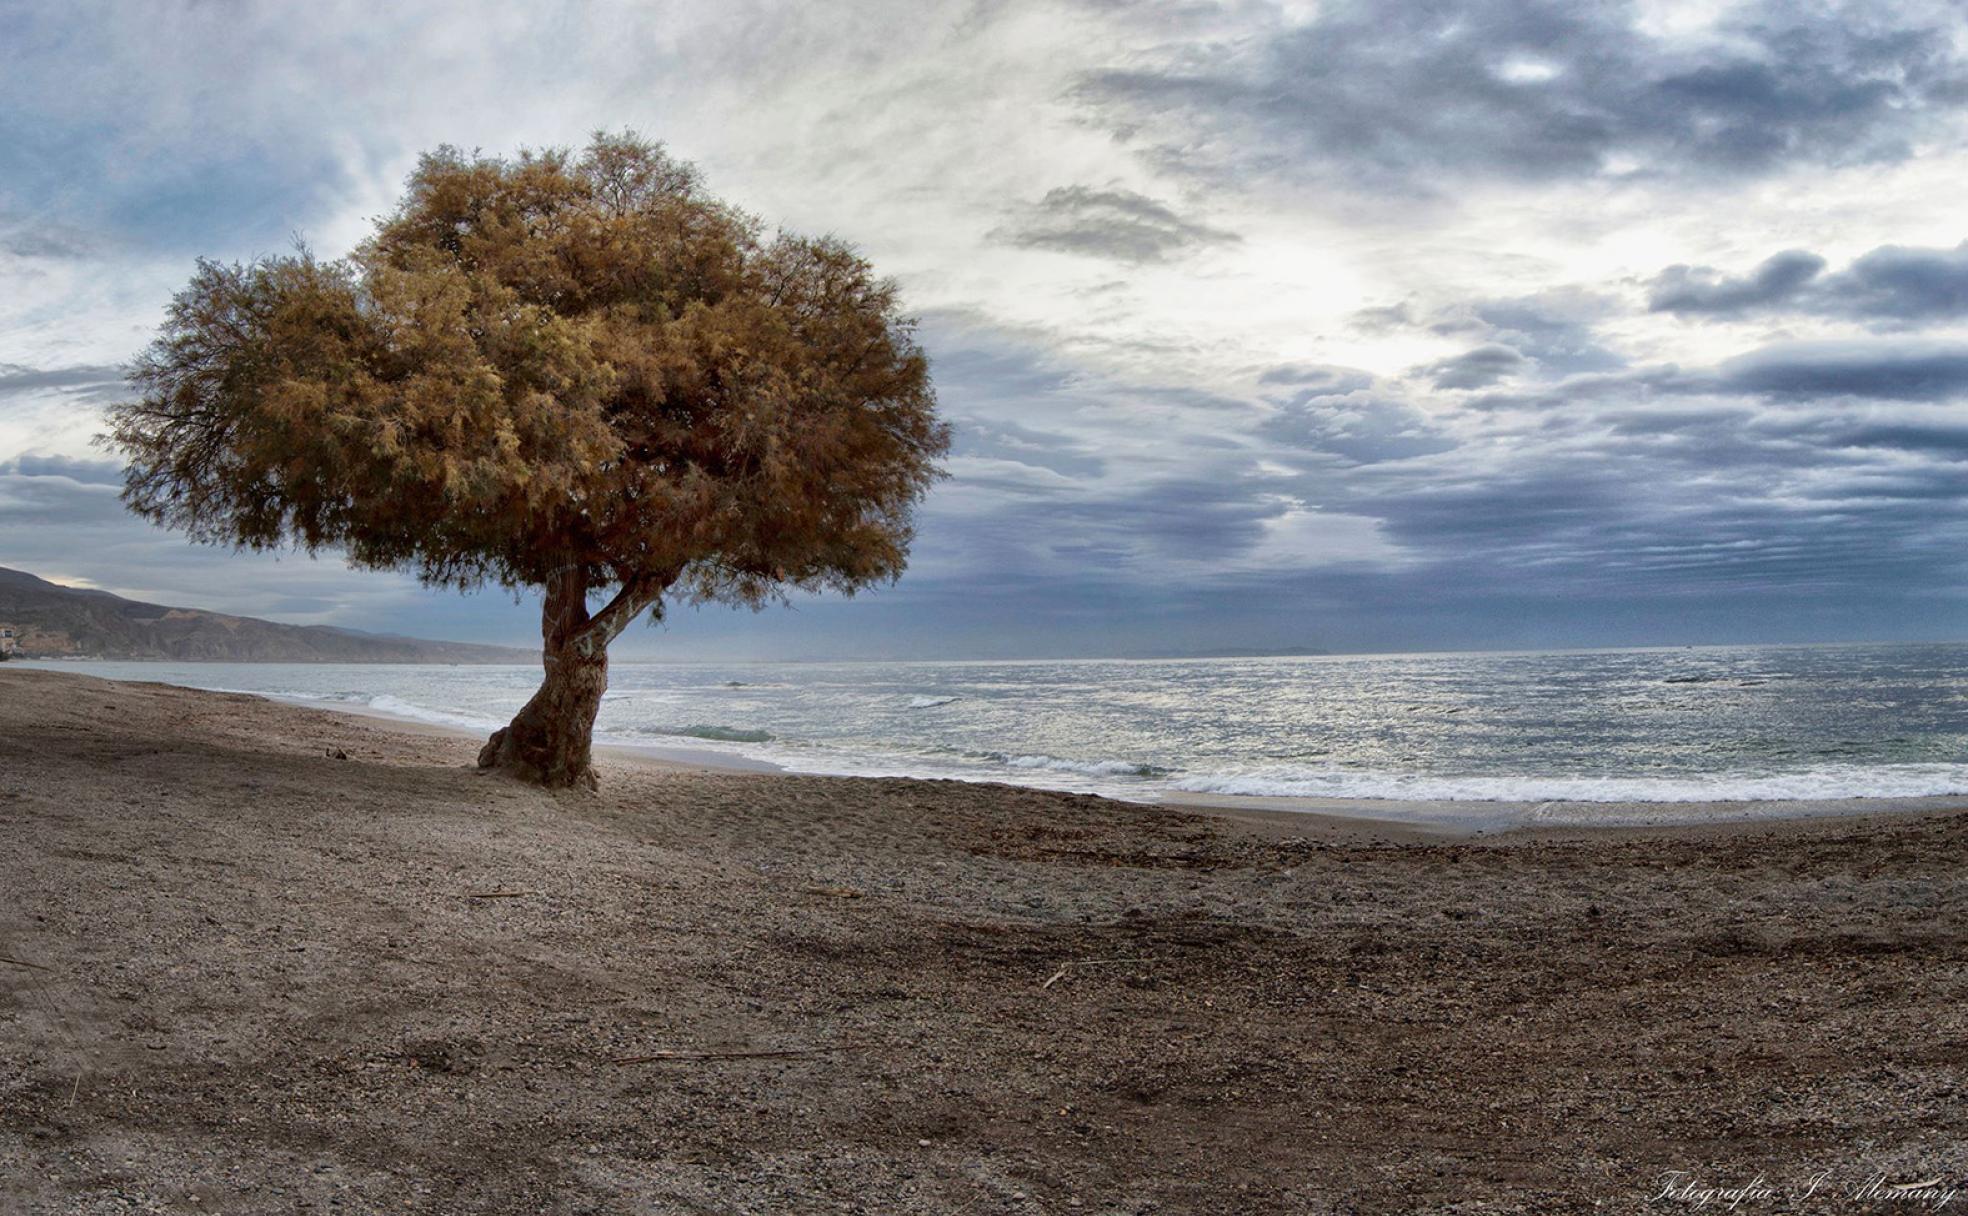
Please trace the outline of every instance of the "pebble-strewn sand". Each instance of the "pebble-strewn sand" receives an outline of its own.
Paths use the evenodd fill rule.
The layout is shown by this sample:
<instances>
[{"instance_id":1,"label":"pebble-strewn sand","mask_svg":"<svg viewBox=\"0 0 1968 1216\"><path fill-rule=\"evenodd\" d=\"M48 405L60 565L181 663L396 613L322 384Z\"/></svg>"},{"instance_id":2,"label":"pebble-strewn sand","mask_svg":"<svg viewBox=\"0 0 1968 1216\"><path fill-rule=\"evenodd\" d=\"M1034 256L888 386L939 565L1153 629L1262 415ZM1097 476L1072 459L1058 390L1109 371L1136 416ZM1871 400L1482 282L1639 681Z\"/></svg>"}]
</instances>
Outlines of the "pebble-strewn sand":
<instances>
[{"instance_id":1,"label":"pebble-strewn sand","mask_svg":"<svg viewBox=\"0 0 1968 1216\"><path fill-rule=\"evenodd\" d=\"M470 771L474 741L227 695L0 669L0 1194L0 1211L571 1213L1556 1212L1693 1210L1693 1202L1649 1201L1670 1169L1701 1185L1765 1184L1738 1212L1866 1210L1846 1196L1867 1181L1968 1180L1968 819L1941 813L1664 833L1431 842L1346 825L1197 814L992 786L712 773L609 760L601 796L548 796ZM786 1054L649 1059L666 1052Z\"/></svg>"}]
</instances>

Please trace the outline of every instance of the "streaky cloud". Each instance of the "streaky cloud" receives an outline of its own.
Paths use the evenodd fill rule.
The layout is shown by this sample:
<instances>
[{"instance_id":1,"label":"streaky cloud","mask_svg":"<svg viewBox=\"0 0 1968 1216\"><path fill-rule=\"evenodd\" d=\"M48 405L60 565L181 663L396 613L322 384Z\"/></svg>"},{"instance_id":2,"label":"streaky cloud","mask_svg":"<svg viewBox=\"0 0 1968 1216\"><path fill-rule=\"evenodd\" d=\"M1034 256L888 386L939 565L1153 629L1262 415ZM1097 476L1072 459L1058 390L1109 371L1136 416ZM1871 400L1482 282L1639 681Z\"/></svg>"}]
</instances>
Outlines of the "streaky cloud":
<instances>
[{"instance_id":1,"label":"streaky cloud","mask_svg":"<svg viewBox=\"0 0 1968 1216\"><path fill-rule=\"evenodd\" d=\"M1183 217L1166 204L1132 191L1116 188L1100 189L1079 185L1050 189L1037 203L1018 211L1010 221L991 232L992 238L1009 245L1133 263L1163 262L1207 246L1238 243L1238 235Z\"/></svg>"},{"instance_id":2,"label":"streaky cloud","mask_svg":"<svg viewBox=\"0 0 1968 1216\"><path fill-rule=\"evenodd\" d=\"M1155 60L1088 74L1076 93L1082 104L1159 166L1231 180L1278 179L1417 196L1441 191L1453 180L1480 178L1533 182L1606 177L1678 177L1726 182L1800 166L1903 161L1923 134L1968 99L1956 14L1852 4L1801 6L1770 0L1733 8L1710 37L1673 39L1649 30L1635 4L1510 0L1401 4L1341 0L1259 36L1188 45Z\"/></svg>"}]
</instances>

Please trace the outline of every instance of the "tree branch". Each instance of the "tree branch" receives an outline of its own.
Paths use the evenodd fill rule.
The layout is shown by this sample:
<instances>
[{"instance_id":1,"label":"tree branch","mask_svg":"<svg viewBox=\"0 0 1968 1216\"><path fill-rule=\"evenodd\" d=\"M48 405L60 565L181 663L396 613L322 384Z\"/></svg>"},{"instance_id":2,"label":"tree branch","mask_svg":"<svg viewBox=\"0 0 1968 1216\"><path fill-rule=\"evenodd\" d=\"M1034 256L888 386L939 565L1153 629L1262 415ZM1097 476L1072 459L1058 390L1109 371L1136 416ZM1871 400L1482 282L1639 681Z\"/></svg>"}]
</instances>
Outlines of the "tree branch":
<instances>
[{"instance_id":1,"label":"tree branch","mask_svg":"<svg viewBox=\"0 0 1968 1216\"><path fill-rule=\"evenodd\" d=\"M593 616L583 630L579 641L585 646L603 649L649 607L656 602L681 574L681 566L657 571L641 573L626 581L622 588L607 606Z\"/></svg>"}]
</instances>

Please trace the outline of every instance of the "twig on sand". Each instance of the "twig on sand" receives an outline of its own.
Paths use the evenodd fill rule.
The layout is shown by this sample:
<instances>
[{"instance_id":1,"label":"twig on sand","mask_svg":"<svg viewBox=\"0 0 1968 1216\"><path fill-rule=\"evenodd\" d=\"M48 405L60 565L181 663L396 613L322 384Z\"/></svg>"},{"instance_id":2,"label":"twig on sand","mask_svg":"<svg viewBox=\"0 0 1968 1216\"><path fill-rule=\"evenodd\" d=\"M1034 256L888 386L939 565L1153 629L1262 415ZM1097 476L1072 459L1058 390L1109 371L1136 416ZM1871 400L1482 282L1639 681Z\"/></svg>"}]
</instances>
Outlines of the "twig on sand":
<instances>
[{"instance_id":1,"label":"twig on sand","mask_svg":"<svg viewBox=\"0 0 1968 1216\"><path fill-rule=\"evenodd\" d=\"M846 887L810 887L802 889L807 894L849 899L860 899L865 893L858 889Z\"/></svg>"},{"instance_id":2,"label":"twig on sand","mask_svg":"<svg viewBox=\"0 0 1968 1216\"><path fill-rule=\"evenodd\" d=\"M1066 977L1073 968L1080 967L1119 965L1127 965L1155 961L1152 957L1112 959L1090 959L1072 960L1065 963L1054 973L1041 984L1042 990L1049 989Z\"/></svg>"},{"instance_id":3,"label":"twig on sand","mask_svg":"<svg viewBox=\"0 0 1968 1216\"><path fill-rule=\"evenodd\" d=\"M55 968L40 964L5 956L0 956L0 964L4 964L24 968L53 973Z\"/></svg>"},{"instance_id":4,"label":"twig on sand","mask_svg":"<svg viewBox=\"0 0 1968 1216\"><path fill-rule=\"evenodd\" d=\"M498 890L500 891L468 892L465 897L476 900L518 898L541 895L545 893L537 890Z\"/></svg>"},{"instance_id":5,"label":"twig on sand","mask_svg":"<svg viewBox=\"0 0 1968 1216\"><path fill-rule=\"evenodd\" d=\"M840 1045L769 1049L686 1050L664 1050L641 1055L614 1058L611 1062L619 1066L661 1062L693 1062L764 1058L787 1058L875 1049L883 1044L867 1043L849 1043Z\"/></svg>"}]
</instances>

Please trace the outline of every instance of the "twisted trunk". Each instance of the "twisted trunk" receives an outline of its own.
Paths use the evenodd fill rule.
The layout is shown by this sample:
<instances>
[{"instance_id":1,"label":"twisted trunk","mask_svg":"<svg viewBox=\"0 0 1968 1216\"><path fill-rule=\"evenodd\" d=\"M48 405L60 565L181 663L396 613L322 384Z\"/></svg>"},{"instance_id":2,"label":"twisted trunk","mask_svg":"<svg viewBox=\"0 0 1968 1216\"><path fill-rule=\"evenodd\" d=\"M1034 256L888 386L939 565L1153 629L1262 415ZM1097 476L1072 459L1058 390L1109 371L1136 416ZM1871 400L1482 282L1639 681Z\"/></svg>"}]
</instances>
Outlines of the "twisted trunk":
<instances>
[{"instance_id":1,"label":"twisted trunk","mask_svg":"<svg viewBox=\"0 0 1968 1216\"><path fill-rule=\"evenodd\" d=\"M670 580L633 580L602 612L591 617L587 609L588 584L579 569L570 569L549 581L542 607L544 683L508 725L494 733L478 754L478 767L548 788L597 787L591 759L593 725L607 685L607 647L629 622L654 603Z\"/></svg>"}]
</instances>

